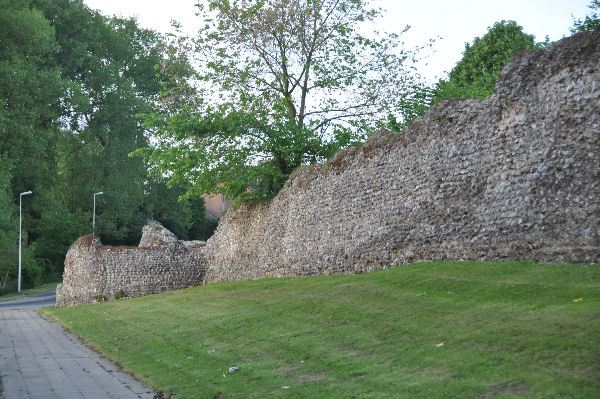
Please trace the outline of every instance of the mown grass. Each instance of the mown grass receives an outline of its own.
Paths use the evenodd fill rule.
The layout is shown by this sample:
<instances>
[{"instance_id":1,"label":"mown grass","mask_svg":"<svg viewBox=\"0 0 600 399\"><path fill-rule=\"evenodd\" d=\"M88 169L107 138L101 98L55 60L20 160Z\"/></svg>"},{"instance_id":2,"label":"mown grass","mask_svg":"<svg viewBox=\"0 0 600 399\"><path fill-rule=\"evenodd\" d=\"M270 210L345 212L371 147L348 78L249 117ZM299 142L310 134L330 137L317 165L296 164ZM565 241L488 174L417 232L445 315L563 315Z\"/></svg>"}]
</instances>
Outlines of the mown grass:
<instances>
[{"instance_id":1,"label":"mown grass","mask_svg":"<svg viewBox=\"0 0 600 399\"><path fill-rule=\"evenodd\" d=\"M274 279L217 284L135 299L72 308L44 310L99 350L148 383L179 398L510 398L600 398L600 265L545 265L530 263L432 262L414 264L366 274ZM239 372L228 373L230 366L240 366Z\"/></svg>"}]
</instances>

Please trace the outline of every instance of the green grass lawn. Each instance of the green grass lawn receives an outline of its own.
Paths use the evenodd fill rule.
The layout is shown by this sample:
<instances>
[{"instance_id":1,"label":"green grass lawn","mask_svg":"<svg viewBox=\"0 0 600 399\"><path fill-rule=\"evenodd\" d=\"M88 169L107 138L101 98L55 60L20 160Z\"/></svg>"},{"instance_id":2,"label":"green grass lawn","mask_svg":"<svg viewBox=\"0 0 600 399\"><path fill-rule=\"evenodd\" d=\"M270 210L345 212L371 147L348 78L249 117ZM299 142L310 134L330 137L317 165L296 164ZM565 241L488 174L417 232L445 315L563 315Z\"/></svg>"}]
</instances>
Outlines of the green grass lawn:
<instances>
[{"instance_id":1,"label":"green grass lawn","mask_svg":"<svg viewBox=\"0 0 600 399\"><path fill-rule=\"evenodd\" d=\"M144 381L178 398L583 398L600 398L600 265L545 265L528 263L432 262L415 264L366 274L273 279L210 285L141 298L70 308L44 310L101 352ZM230 366L240 366L239 372L228 373Z\"/></svg>"}]
</instances>

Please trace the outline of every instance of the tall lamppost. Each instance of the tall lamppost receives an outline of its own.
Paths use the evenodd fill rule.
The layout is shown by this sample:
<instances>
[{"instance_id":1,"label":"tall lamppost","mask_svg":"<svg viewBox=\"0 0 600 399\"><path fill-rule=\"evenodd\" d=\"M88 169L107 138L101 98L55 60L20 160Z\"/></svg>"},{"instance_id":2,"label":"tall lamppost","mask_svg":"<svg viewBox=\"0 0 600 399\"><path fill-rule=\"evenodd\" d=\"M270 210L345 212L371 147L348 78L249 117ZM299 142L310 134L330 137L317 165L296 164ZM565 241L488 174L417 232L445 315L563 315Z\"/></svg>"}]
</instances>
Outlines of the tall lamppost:
<instances>
[{"instance_id":1,"label":"tall lamppost","mask_svg":"<svg viewBox=\"0 0 600 399\"><path fill-rule=\"evenodd\" d=\"M24 192L20 193L19 212L20 217L19 222L19 255L18 262L19 260L18 269L18 292L21 292L21 287L22 253L22 200L23 196L29 195L32 194L32 191L26 191L28 192Z\"/></svg>"},{"instance_id":2,"label":"tall lamppost","mask_svg":"<svg viewBox=\"0 0 600 399\"><path fill-rule=\"evenodd\" d=\"M93 194L93 234L95 237L95 218L96 200L96 196L98 195L102 195L105 193L101 192L98 192Z\"/></svg>"}]
</instances>

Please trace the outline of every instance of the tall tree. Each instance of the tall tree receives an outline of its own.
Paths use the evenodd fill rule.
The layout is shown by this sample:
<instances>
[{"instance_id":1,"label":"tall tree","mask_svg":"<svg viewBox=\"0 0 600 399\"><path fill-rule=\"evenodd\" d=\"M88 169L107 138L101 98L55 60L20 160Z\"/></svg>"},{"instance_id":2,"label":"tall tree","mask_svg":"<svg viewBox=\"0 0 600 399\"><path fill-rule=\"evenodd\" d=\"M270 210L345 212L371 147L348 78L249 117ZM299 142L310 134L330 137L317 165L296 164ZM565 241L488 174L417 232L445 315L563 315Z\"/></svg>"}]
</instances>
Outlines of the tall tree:
<instances>
[{"instance_id":1,"label":"tall tree","mask_svg":"<svg viewBox=\"0 0 600 399\"><path fill-rule=\"evenodd\" d=\"M471 98L482 99L492 94L503 67L519 52L540 47L535 41L534 36L523 32L523 28L513 21L502 21L494 24L484 36L475 38L472 44L465 44L465 50L462 58L450 72L448 80L440 80L434 101L456 98Z\"/></svg>"},{"instance_id":2,"label":"tall tree","mask_svg":"<svg viewBox=\"0 0 600 399\"><path fill-rule=\"evenodd\" d=\"M64 116L64 137L61 141L61 171L57 184L70 193L66 199L69 204L56 204L73 212L91 207L92 193L100 190L106 193L98 201L98 233L106 243L135 243L139 237L141 227L146 220L144 193L147 178L145 167L139 159L130 159L127 154L138 147L148 145L137 114L151 111L160 89L154 66L159 63L159 36L154 32L140 28L134 20L106 17L90 9L79 1L61 0L35 0L48 19L52 21L60 48L54 60L61 68L64 77L70 80L69 106Z\"/></svg>"},{"instance_id":3,"label":"tall tree","mask_svg":"<svg viewBox=\"0 0 600 399\"><path fill-rule=\"evenodd\" d=\"M60 68L48 61L57 53L58 47L51 24L40 11L33 7L31 0L0 0L0 215L0 273L4 282L15 277L17 268L16 245L18 237L18 219L14 213L18 203L18 193L29 189L37 193L49 188L56 170L55 148L58 131L56 123L60 115L61 99L65 84L60 73ZM30 251L25 251L23 286L39 278L38 265L29 257ZM29 205L37 198L27 198L24 216L24 236L28 236L32 219ZM29 273L29 268L35 269L36 273Z\"/></svg>"},{"instance_id":4,"label":"tall tree","mask_svg":"<svg viewBox=\"0 0 600 399\"><path fill-rule=\"evenodd\" d=\"M52 148L54 144L57 130L53 123L60 114L60 102L63 86L59 68L49 63L48 59L53 57L58 48L51 25L38 10L31 8L31 0L0 0L0 153L12 161L14 166L11 184L16 192L31 189L35 186L44 184L52 173L53 157ZM31 167L34 162L36 167Z\"/></svg>"},{"instance_id":5,"label":"tall tree","mask_svg":"<svg viewBox=\"0 0 600 399\"><path fill-rule=\"evenodd\" d=\"M571 33L575 34L573 33L588 31L592 31L600 27L600 0L593 0L587 7L592 11L583 20L579 19L574 21L573 25L570 29Z\"/></svg>"},{"instance_id":6,"label":"tall tree","mask_svg":"<svg viewBox=\"0 0 600 399\"><path fill-rule=\"evenodd\" d=\"M186 238L191 225L189 203L177 201L182 192L179 188L167 189L163 178L149 179L143 160L127 156L136 148L149 146L138 114L155 111L165 74L157 74L157 67L161 62L162 37L155 32L140 28L135 20L106 17L88 8L79 1L59 0L36 0L56 29L56 35L60 48L56 62L60 64L64 75L73 83L69 102L71 106L64 118L68 121L61 139L60 158L61 172L56 183L62 193L70 193L65 197L74 225L80 226L82 219L80 210L90 210L93 192L103 191L104 195L98 198L97 217L97 231L104 243L121 244L136 244L139 240L142 226L148 218L157 219L174 229L182 238ZM81 228L69 230L74 234Z\"/></svg>"},{"instance_id":7,"label":"tall tree","mask_svg":"<svg viewBox=\"0 0 600 399\"><path fill-rule=\"evenodd\" d=\"M16 249L15 242L17 235L15 217L15 207L12 201L12 195L10 187L11 173L12 168L9 161L0 156L0 292L5 289L8 282L14 276L15 268L14 269L16 254Z\"/></svg>"},{"instance_id":8,"label":"tall tree","mask_svg":"<svg viewBox=\"0 0 600 399\"><path fill-rule=\"evenodd\" d=\"M140 28L135 20L106 17L90 9L80 0L0 0L0 290L12 285L16 277L18 225L18 193L29 189L35 193L24 202L23 287L38 283L44 278L59 277L67 248L80 235L91 231L92 193L102 190L106 193L98 202L98 230L104 243L137 243L146 218L162 218L184 237L205 222L194 213L190 202L177 202L181 190L169 190L160 179L150 180L142 160L129 158L128 154L134 149L149 145L137 113L149 113L156 108L162 77L156 74L160 58L161 38L157 33Z\"/></svg>"},{"instance_id":9,"label":"tall tree","mask_svg":"<svg viewBox=\"0 0 600 399\"><path fill-rule=\"evenodd\" d=\"M180 92L189 93L189 89L166 91L164 111L148 116L147 123L154 130L157 146L153 151L141 150L157 174L169 173L173 184L192 184L188 194L223 191L231 197L249 194L248 185L255 196L268 197L278 190L293 169L303 164L325 160L339 149L362 140L367 132L383 124L389 114L403 108L403 101L411 92L415 75L410 72L410 62L415 54L401 48L398 35L364 34L360 27L377 19L382 11L370 8L367 0L283 0L265 1L234 0L230 1L210 0L198 8L205 23L195 41L194 64L199 65L199 73L191 77L200 82L196 87L198 95L191 100L181 99ZM167 71L191 71L171 59L167 60Z\"/></svg>"}]
</instances>

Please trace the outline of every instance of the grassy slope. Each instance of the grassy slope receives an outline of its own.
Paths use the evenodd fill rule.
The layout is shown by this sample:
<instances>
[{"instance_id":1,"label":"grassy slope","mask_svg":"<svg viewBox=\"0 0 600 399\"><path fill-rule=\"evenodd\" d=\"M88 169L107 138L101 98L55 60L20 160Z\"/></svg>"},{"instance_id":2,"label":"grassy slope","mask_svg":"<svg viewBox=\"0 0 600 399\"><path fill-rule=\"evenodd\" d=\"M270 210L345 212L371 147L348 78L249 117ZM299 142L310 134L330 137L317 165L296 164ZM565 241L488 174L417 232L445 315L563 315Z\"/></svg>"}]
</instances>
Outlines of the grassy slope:
<instances>
[{"instance_id":1,"label":"grassy slope","mask_svg":"<svg viewBox=\"0 0 600 399\"><path fill-rule=\"evenodd\" d=\"M541 265L528 263L434 262L416 264L362 275L273 279L203 286L160 295L75 308L46 310L92 345L147 382L180 398L378 398L391 397L428 398L510 397L539 398L597 398L600 394L600 267L579 265ZM231 365L241 366L241 371L231 374L226 371Z\"/></svg>"}]
</instances>

